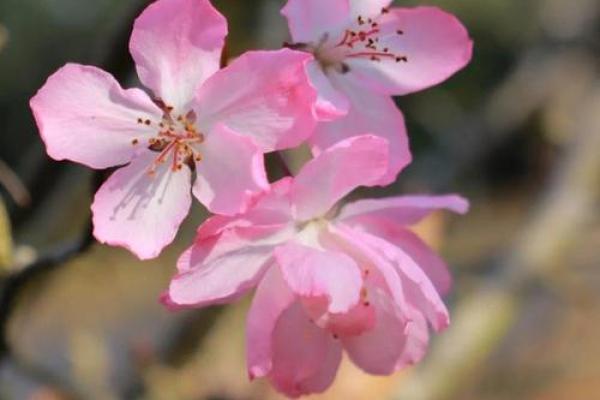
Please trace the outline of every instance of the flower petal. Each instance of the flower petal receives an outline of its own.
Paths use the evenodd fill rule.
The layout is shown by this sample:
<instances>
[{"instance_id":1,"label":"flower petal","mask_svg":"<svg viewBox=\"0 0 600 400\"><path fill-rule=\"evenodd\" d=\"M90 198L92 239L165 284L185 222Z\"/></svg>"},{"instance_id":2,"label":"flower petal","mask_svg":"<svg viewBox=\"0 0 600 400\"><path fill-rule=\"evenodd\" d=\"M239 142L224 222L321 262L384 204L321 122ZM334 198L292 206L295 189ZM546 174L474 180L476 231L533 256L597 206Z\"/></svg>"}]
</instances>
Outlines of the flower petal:
<instances>
[{"instance_id":1,"label":"flower petal","mask_svg":"<svg viewBox=\"0 0 600 400\"><path fill-rule=\"evenodd\" d=\"M348 0L329 0L325 8L322 0L288 0L281 12L287 20L293 41L297 43L301 43L318 42L323 36L330 32L339 30L339 27L348 23L350 15L350 9Z\"/></svg>"},{"instance_id":2,"label":"flower petal","mask_svg":"<svg viewBox=\"0 0 600 400\"><path fill-rule=\"evenodd\" d=\"M130 51L135 61L138 74L143 84L153 90L156 96L180 112L186 112L198 88L205 80L219 69L220 59L225 37L227 33L227 24L225 19L211 4L209 0L159 0L147 7L135 22L130 42Z\"/></svg>"},{"instance_id":3,"label":"flower petal","mask_svg":"<svg viewBox=\"0 0 600 400\"><path fill-rule=\"evenodd\" d=\"M212 131L208 133L200 151L203 159L196 163L196 180L193 186L193 192L196 198L212 212L230 215L245 211L252 199L256 194L269 188L264 165L263 154L249 138L239 135L224 125L218 125Z\"/></svg>"},{"instance_id":4,"label":"flower petal","mask_svg":"<svg viewBox=\"0 0 600 400\"><path fill-rule=\"evenodd\" d=\"M363 135L344 140L327 149L306 164L295 179L291 191L291 199L298 220L306 220L325 214L337 201L354 189L361 185L368 186L375 185L386 171L388 164L389 148L387 140L373 135Z\"/></svg>"},{"instance_id":5,"label":"flower petal","mask_svg":"<svg viewBox=\"0 0 600 400\"><path fill-rule=\"evenodd\" d=\"M449 318L448 311L439 294L427 276L420 267L414 260L399 248L389 243L382 239L366 233L360 233L361 241L377 250L394 264L400 276L407 302L425 315L436 331L440 331L446 328L449 324Z\"/></svg>"},{"instance_id":6,"label":"flower petal","mask_svg":"<svg viewBox=\"0 0 600 400\"><path fill-rule=\"evenodd\" d=\"M194 307L204 306L210 304L220 304L229 302L245 293L257 284L270 263L274 247L282 240L282 232L277 228L265 228L247 227L227 230L220 234L206 239L198 239L195 244L183 253L178 262L179 273L171 280L168 293L169 303L179 306Z\"/></svg>"},{"instance_id":7,"label":"flower petal","mask_svg":"<svg viewBox=\"0 0 600 400\"><path fill-rule=\"evenodd\" d=\"M452 277L445 261L437 254L421 239L413 232L393 224L380 225L378 224L370 224L365 227L370 234L381 238L399 247L414 260L429 278L437 290L442 296L448 293L452 285Z\"/></svg>"},{"instance_id":8,"label":"flower petal","mask_svg":"<svg viewBox=\"0 0 600 400\"><path fill-rule=\"evenodd\" d=\"M246 344L248 373L251 379L268 375L272 368L273 348L272 338L277 321L283 312L295 301L296 297L284 281L279 268L274 266L267 271L257 287L247 318L246 337Z\"/></svg>"},{"instance_id":9,"label":"flower petal","mask_svg":"<svg viewBox=\"0 0 600 400\"><path fill-rule=\"evenodd\" d=\"M358 86L345 76L333 74L331 78L340 92L345 94L350 102L350 107L346 115L332 121L318 124L314 134L308 139L313 147L313 153L317 154L332 145L344 139L368 133L382 137L388 140L390 153L388 170L381 180L382 185L390 184L395 180L398 173L411 162L412 157L410 152L407 133L403 115L394 102L389 96L371 92Z\"/></svg>"},{"instance_id":10,"label":"flower petal","mask_svg":"<svg viewBox=\"0 0 600 400\"><path fill-rule=\"evenodd\" d=\"M403 286L399 275L396 269L392 263L382 255L378 249L368 244L363 238L363 233L356 229L350 228L341 224L328 224L328 230L321 235L321 242L324 247L343 252L353 258L361 267L365 282L382 289L391 296L399 307L403 309L407 307Z\"/></svg>"},{"instance_id":11,"label":"flower petal","mask_svg":"<svg viewBox=\"0 0 600 400\"><path fill-rule=\"evenodd\" d=\"M305 67L312 57L307 53L285 49L276 51L253 51L245 53L207 80L200 90L197 99L198 123L202 131L208 131L216 124L223 123L238 133L252 138L263 151L270 151L297 146L313 132L316 122L312 112L316 102L316 93L308 80Z\"/></svg>"},{"instance_id":12,"label":"flower petal","mask_svg":"<svg viewBox=\"0 0 600 400\"><path fill-rule=\"evenodd\" d=\"M49 77L46 83L30 101L34 116L49 156L57 160L67 159L99 169L128 163L139 150L139 146L133 144L134 139L141 143L157 131L154 127L138 123L138 119L156 121L162 117L162 112L143 91L136 89L123 90L115 79L106 72L94 67L75 64L67 64Z\"/></svg>"},{"instance_id":13,"label":"flower petal","mask_svg":"<svg viewBox=\"0 0 600 400\"><path fill-rule=\"evenodd\" d=\"M376 311L376 323L373 329L357 336L341 337L344 348L353 362L367 373L379 375L387 375L395 371L404 352L407 341L405 333L406 322L400 315L395 305L388 296L378 290L373 290L372 303Z\"/></svg>"},{"instance_id":14,"label":"flower petal","mask_svg":"<svg viewBox=\"0 0 600 400\"><path fill-rule=\"evenodd\" d=\"M406 366L416 364L421 361L426 354L429 342L429 331L427 322L422 313L416 310L411 310L407 314L405 310L408 319L407 324L405 329L406 341L403 353L396 365L394 369L398 370Z\"/></svg>"},{"instance_id":15,"label":"flower petal","mask_svg":"<svg viewBox=\"0 0 600 400\"><path fill-rule=\"evenodd\" d=\"M382 13L383 9L388 7L392 2L392 0L349 0L351 15L354 17L362 16L365 21L370 17L375 17Z\"/></svg>"},{"instance_id":16,"label":"flower petal","mask_svg":"<svg viewBox=\"0 0 600 400\"><path fill-rule=\"evenodd\" d=\"M339 341L333 338L331 334L312 323L310 319L298 301L280 315L272 335L273 347L272 367L269 377L271 381L278 390L292 397L321 392L331 385L334 379L341 360L342 350Z\"/></svg>"},{"instance_id":17,"label":"flower petal","mask_svg":"<svg viewBox=\"0 0 600 400\"><path fill-rule=\"evenodd\" d=\"M327 330L339 337L359 335L374 328L374 326L376 321L375 310L367 300L358 304L346 313L340 314L332 314L327 316L326 320L322 324L320 320L318 325L326 327Z\"/></svg>"},{"instance_id":18,"label":"flower petal","mask_svg":"<svg viewBox=\"0 0 600 400\"><path fill-rule=\"evenodd\" d=\"M337 252L320 250L292 242L288 242L274 250L275 258L282 272L282 276L294 293L307 299L323 297L329 300L328 311L335 314L347 312L359 302L362 285L362 279L360 271L355 262L345 254Z\"/></svg>"},{"instance_id":19,"label":"flower petal","mask_svg":"<svg viewBox=\"0 0 600 400\"><path fill-rule=\"evenodd\" d=\"M329 76L325 75L321 67L317 61L313 60L307 64L307 73L311 83L317 92L317 102L315 111L319 120L330 120L335 119L348 113L350 105L348 98L344 93L333 86Z\"/></svg>"},{"instance_id":20,"label":"flower petal","mask_svg":"<svg viewBox=\"0 0 600 400\"><path fill-rule=\"evenodd\" d=\"M350 57L345 60L355 81L368 88L385 94L402 95L428 88L445 80L468 64L471 58L473 44L465 28L456 17L435 7L418 7L414 8L394 8L381 19L378 47L388 49L388 53L406 57L406 61L397 61L392 57L383 57L374 62L368 57Z\"/></svg>"},{"instance_id":21,"label":"flower petal","mask_svg":"<svg viewBox=\"0 0 600 400\"><path fill-rule=\"evenodd\" d=\"M468 212L469 205L468 201L462 197L457 195L430 196L426 195L412 195L410 196L404 196L390 197L378 199L371 199L359 200L348 204L343 207L338 215L337 220L342 221L347 224L360 224L365 226L371 224L379 224L414 225L432 212L442 209L446 209L461 214Z\"/></svg>"},{"instance_id":22,"label":"flower petal","mask_svg":"<svg viewBox=\"0 0 600 400\"><path fill-rule=\"evenodd\" d=\"M156 155L147 151L136 158L128 165L114 172L96 193L92 206L94 230L94 236L102 243L126 247L141 259L155 258L167 244L172 242L181 223L188 213L191 203L190 185L191 179L190 169L185 168L174 173L168 164L159 164L152 177L148 173Z\"/></svg>"},{"instance_id":23,"label":"flower petal","mask_svg":"<svg viewBox=\"0 0 600 400\"><path fill-rule=\"evenodd\" d=\"M254 226L267 227L278 225L287 225L293 223L289 198L289 190L291 186L292 177L286 177L270 185L269 189L257 195L253 199L253 204L246 213L233 216L215 215L207 219L198 229L198 238L206 238L220 233L225 229Z\"/></svg>"}]
</instances>

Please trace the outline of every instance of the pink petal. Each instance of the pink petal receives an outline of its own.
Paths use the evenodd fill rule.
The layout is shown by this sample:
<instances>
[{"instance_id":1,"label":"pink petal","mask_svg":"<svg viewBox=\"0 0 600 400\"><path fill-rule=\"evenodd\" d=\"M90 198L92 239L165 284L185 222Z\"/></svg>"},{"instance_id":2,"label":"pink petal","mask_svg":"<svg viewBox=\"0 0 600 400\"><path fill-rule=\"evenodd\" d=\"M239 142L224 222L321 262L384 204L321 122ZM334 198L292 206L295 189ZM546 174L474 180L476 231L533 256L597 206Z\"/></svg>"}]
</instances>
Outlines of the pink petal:
<instances>
[{"instance_id":1,"label":"pink petal","mask_svg":"<svg viewBox=\"0 0 600 400\"><path fill-rule=\"evenodd\" d=\"M407 302L411 304L425 315L436 331L440 331L446 328L449 324L449 318L448 311L439 294L427 276L420 267L414 260L399 248L381 239L366 233L361 234L362 241L377 250L387 258L394 263L400 275Z\"/></svg>"},{"instance_id":2,"label":"pink petal","mask_svg":"<svg viewBox=\"0 0 600 400\"><path fill-rule=\"evenodd\" d=\"M386 258L381 253L378 248L371 246L364 239L364 233L340 224L329 224L328 230L321 235L321 242L326 248L344 252L353 258L361 267L365 282L377 287L385 290L394 300L399 307L405 308L407 304L402 283L399 275L394 265Z\"/></svg>"},{"instance_id":3,"label":"pink petal","mask_svg":"<svg viewBox=\"0 0 600 400\"><path fill-rule=\"evenodd\" d=\"M343 313L348 311L359 302L362 285L362 279L360 271L355 262L345 254L331 251L323 251L296 243L290 242L275 249L275 258L281 269L283 277L293 292L298 295L309 299L323 297L329 300L328 310L331 313Z\"/></svg>"},{"instance_id":4,"label":"pink petal","mask_svg":"<svg viewBox=\"0 0 600 400\"><path fill-rule=\"evenodd\" d=\"M446 262L413 232L393 224L380 225L376 224L369 224L366 228L369 233L373 235L381 238L399 247L414 260L430 279L438 292L443 296L448 293L452 285L452 278Z\"/></svg>"},{"instance_id":5,"label":"pink petal","mask_svg":"<svg viewBox=\"0 0 600 400\"><path fill-rule=\"evenodd\" d=\"M193 188L193 192L196 198L212 212L230 215L245 211L255 195L269 187L264 166L263 154L249 138L239 135L224 125L218 125L206 135L206 138L201 147L202 161L196 163L196 170L197 176Z\"/></svg>"},{"instance_id":6,"label":"pink petal","mask_svg":"<svg viewBox=\"0 0 600 400\"><path fill-rule=\"evenodd\" d=\"M426 354L429 342L429 332L427 322L423 315L418 311L412 310L406 314L408 319L405 330L406 340L404 350L395 367L395 371L407 366L416 364L421 361Z\"/></svg>"},{"instance_id":7,"label":"pink petal","mask_svg":"<svg viewBox=\"0 0 600 400\"><path fill-rule=\"evenodd\" d=\"M411 157L404 118L401 112L397 107L392 98L365 90L353 83L346 76L332 75L331 78L334 82L334 86L339 88L340 92L344 93L350 101L350 108L345 116L332 121L318 124L314 134L309 139L315 154L340 141L347 138L368 133L382 137L388 140L390 148L389 165L386 174L380 179L380 184L385 185L393 182L399 172L411 162Z\"/></svg>"},{"instance_id":8,"label":"pink petal","mask_svg":"<svg viewBox=\"0 0 600 400\"><path fill-rule=\"evenodd\" d=\"M159 164L153 176L149 176L149 170L157 154L146 151L136 158L128 165L114 172L96 193L92 206L94 230L94 235L100 242L125 247L142 259L155 258L167 244L172 242L181 223L188 213L191 203L190 184L192 175L187 167L174 173L168 164Z\"/></svg>"},{"instance_id":9,"label":"pink petal","mask_svg":"<svg viewBox=\"0 0 600 400\"><path fill-rule=\"evenodd\" d=\"M220 233L226 229L241 227L257 226L266 227L279 226L293 224L289 199L289 191L292 181L292 177L286 177L270 185L269 189L253 197L253 205L244 214L233 216L215 215L207 219L198 229L198 238L206 238Z\"/></svg>"},{"instance_id":10,"label":"pink petal","mask_svg":"<svg viewBox=\"0 0 600 400\"><path fill-rule=\"evenodd\" d=\"M370 17L375 17L381 14L383 9L388 7L392 2L392 0L349 0L351 12L352 17L355 18L361 15L365 21Z\"/></svg>"},{"instance_id":11,"label":"pink petal","mask_svg":"<svg viewBox=\"0 0 600 400\"><path fill-rule=\"evenodd\" d=\"M305 165L295 179L291 191L291 200L295 208L296 216L299 220L307 220L325 214L336 202L358 186L372 186L378 182L387 169L388 161L388 145L387 140L373 135L365 135L351 138L341 141L324 151Z\"/></svg>"},{"instance_id":12,"label":"pink petal","mask_svg":"<svg viewBox=\"0 0 600 400\"><path fill-rule=\"evenodd\" d=\"M255 286L259 281L270 262L274 248L283 239L277 235L281 232L276 228L267 228L247 227L224 231L219 235L204 239L200 239L182 254L178 262L179 273L172 279L169 288L169 302L181 306L192 306L196 307L229 302L239 297Z\"/></svg>"},{"instance_id":13,"label":"pink petal","mask_svg":"<svg viewBox=\"0 0 600 400\"><path fill-rule=\"evenodd\" d=\"M318 62L313 60L307 64L307 72L311 83L317 92L317 102L315 111L319 120L330 120L335 119L348 113L350 105L348 98L343 92L334 87L329 77L324 73L322 68Z\"/></svg>"},{"instance_id":14,"label":"pink petal","mask_svg":"<svg viewBox=\"0 0 600 400\"><path fill-rule=\"evenodd\" d=\"M432 212L442 209L446 209L461 214L468 212L469 205L468 201L460 196L456 195L433 196L421 195L412 195L410 196L402 196L373 199L359 200L348 204L343 207L336 220L349 224L359 224L363 225L378 224L414 225Z\"/></svg>"},{"instance_id":15,"label":"pink petal","mask_svg":"<svg viewBox=\"0 0 600 400\"><path fill-rule=\"evenodd\" d=\"M334 379L341 359L342 351L339 341L333 338L331 334L312 323L300 304L297 302L282 313L276 324L272 337L273 345L272 367L269 377L271 381L278 390L291 397L297 397L303 395L322 392L330 386Z\"/></svg>"},{"instance_id":16,"label":"pink petal","mask_svg":"<svg viewBox=\"0 0 600 400\"><path fill-rule=\"evenodd\" d=\"M137 89L123 90L115 79L109 74L95 67L72 64L67 64L49 77L46 83L29 102L49 156L57 160L67 159L99 169L128 163L139 150L139 146L133 145L132 141L136 139L141 143L156 132L156 128L138 123L138 119L156 121L162 117L162 111L156 107L145 93Z\"/></svg>"},{"instance_id":17,"label":"pink petal","mask_svg":"<svg viewBox=\"0 0 600 400\"><path fill-rule=\"evenodd\" d=\"M299 43L318 42L321 38L329 32L336 31L349 22L350 15L349 0L329 0L325 8L322 0L288 0L281 12L287 19L291 35L294 42Z\"/></svg>"},{"instance_id":18,"label":"pink petal","mask_svg":"<svg viewBox=\"0 0 600 400\"><path fill-rule=\"evenodd\" d=\"M324 323L326 329L333 334L337 335L338 337L359 335L372 329L375 325L376 319L374 307L367 301L363 301L355 306L347 312L342 314L335 314L329 315L325 324Z\"/></svg>"},{"instance_id":19,"label":"pink petal","mask_svg":"<svg viewBox=\"0 0 600 400\"><path fill-rule=\"evenodd\" d=\"M138 74L142 83L153 90L156 96L180 112L186 112L198 88L205 80L219 69L220 58L227 30L226 20L211 4L208 0L160 0L148 6L135 22L130 42L130 51L135 61Z\"/></svg>"},{"instance_id":20,"label":"pink petal","mask_svg":"<svg viewBox=\"0 0 600 400\"><path fill-rule=\"evenodd\" d=\"M395 304L386 295L373 290L372 303L376 311L376 324L373 329L358 336L343 337L342 341L344 348L353 362L367 373L379 375L385 375L390 374L396 370L404 352L407 341L405 333L406 323L399 314Z\"/></svg>"},{"instance_id":21,"label":"pink petal","mask_svg":"<svg viewBox=\"0 0 600 400\"><path fill-rule=\"evenodd\" d=\"M247 318L246 337L246 345L248 372L251 379L268 375L272 368L273 348L272 338L277 321L283 312L294 302L296 298L283 279L279 268L274 266L267 271L257 287Z\"/></svg>"},{"instance_id":22,"label":"pink petal","mask_svg":"<svg viewBox=\"0 0 600 400\"><path fill-rule=\"evenodd\" d=\"M389 48L389 53L407 57L407 62L398 62L392 57L384 57L375 62L368 57L353 57L346 60L354 79L365 87L387 94L402 95L428 88L445 80L468 64L471 58L473 44L466 30L457 18L435 7L418 7L414 8L393 8L381 21L378 48ZM398 34L399 29L403 34Z\"/></svg>"},{"instance_id":23,"label":"pink petal","mask_svg":"<svg viewBox=\"0 0 600 400\"><path fill-rule=\"evenodd\" d=\"M316 100L316 94L308 79L305 67L312 57L307 53L284 49L276 51L253 51L245 53L207 80L200 90L197 98L198 124L205 132L216 124L223 123L238 133L252 138L263 151L269 151L297 146L313 132L316 122L312 113Z\"/></svg>"}]
</instances>

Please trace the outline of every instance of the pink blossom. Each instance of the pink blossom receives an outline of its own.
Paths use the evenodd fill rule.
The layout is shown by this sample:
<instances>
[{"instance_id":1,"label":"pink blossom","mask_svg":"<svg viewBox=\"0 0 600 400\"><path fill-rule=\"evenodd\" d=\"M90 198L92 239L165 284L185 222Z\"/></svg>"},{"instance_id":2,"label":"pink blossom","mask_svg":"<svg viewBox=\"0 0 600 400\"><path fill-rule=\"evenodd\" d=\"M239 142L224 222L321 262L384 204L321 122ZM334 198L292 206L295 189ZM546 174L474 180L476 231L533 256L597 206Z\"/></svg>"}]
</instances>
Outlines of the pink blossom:
<instances>
[{"instance_id":1,"label":"pink blossom","mask_svg":"<svg viewBox=\"0 0 600 400\"><path fill-rule=\"evenodd\" d=\"M320 123L310 140L315 154L344 138L369 133L384 137L389 140L391 155L388 171L381 179L382 184L392 183L396 176L411 160L403 115L397 108L390 95L403 95L424 89L442 82L468 63L472 53L472 43L466 30L455 17L435 7L389 8L391 0L289 0L281 12L287 17L293 42L288 47L306 51L314 54L314 60L307 66L311 81L319 93L318 114L324 121L334 117L334 121Z\"/></svg>"},{"instance_id":2,"label":"pink blossom","mask_svg":"<svg viewBox=\"0 0 600 400\"><path fill-rule=\"evenodd\" d=\"M211 211L224 214L233 214L244 210L254 194L268 188L262 153L298 145L312 132L315 123L311 114L316 96L303 70L310 55L290 50L248 52L224 69L218 69L227 29L225 18L206 0L160 0L147 7L135 22L130 42L130 49L141 82L152 91L153 97L138 89L123 89L110 74L92 66L68 64L53 74L30 102L48 154L56 160L68 159L98 169L122 165L102 186L96 194L92 208L95 237L102 242L126 247L143 259L155 257L174 237L191 204L191 193Z\"/></svg>"},{"instance_id":3,"label":"pink blossom","mask_svg":"<svg viewBox=\"0 0 600 400\"><path fill-rule=\"evenodd\" d=\"M325 150L307 164L295 178L285 178L275 183L246 213L234 217L214 216L199 227L195 243L182 255L178 263L178 271L163 298L165 304L174 308L196 307L229 302L257 287L247 321L247 357L250 378L267 376L279 391L292 396L324 391L334 379L344 349L353 362L369 374L387 374L420 360L425 353L429 337L427 322L438 332L449 324L447 309L439 296L450 287L450 277L445 263L407 228L433 211L444 208L460 213L466 212L469 204L459 196L408 196L356 201L340 208L335 205L342 197L360 185L375 185L387 168L388 145L386 140L374 135L364 135L346 139Z\"/></svg>"}]
</instances>

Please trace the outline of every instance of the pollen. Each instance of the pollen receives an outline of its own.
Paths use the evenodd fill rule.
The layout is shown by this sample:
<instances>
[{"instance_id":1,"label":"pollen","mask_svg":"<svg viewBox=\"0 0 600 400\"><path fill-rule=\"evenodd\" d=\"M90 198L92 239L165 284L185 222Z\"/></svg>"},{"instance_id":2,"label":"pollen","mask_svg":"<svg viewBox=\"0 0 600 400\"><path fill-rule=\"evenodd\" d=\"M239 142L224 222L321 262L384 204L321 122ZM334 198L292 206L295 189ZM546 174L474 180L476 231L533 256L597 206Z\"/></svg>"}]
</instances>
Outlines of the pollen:
<instances>
[{"instance_id":1,"label":"pollen","mask_svg":"<svg viewBox=\"0 0 600 400\"><path fill-rule=\"evenodd\" d=\"M172 115L173 107L169 106L158 100L157 103L163 110L163 115L162 120L155 125L159 128L155 136L148 139L148 149L158 154L150 166L148 172L148 176L154 176L158 167L167 163L169 163L172 172L180 171L186 166L192 171L194 171L197 163L202 161L202 156L199 151L198 147L205 139L203 134L199 132L195 124L196 119L196 115L193 110L183 114L178 114L174 119ZM154 125L150 119L137 118L137 123L149 126ZM132 140L133 145L139 144L138 138Z\"/></svg>"},{"instance_id":2,"label":"pollen","mask_svg":"<svg viewBox=\"0 0 600 400\"><path fill-rule=\"evenodd\" d=\"M394 39L394 34L404 35L404 30L394 28L389 30L382 25L382 16L390 12L390 8L382 7L379 15L369 16L358 15L354 21L345 29L341 33L339 40L328 33L324 33L318 41L303 43L287 43L286 47L302 50L312 53L324 71L332 70L342 74L349 73L351 66L350 59L362 59L377 63L387 62L408 63L408 56L394 51L389 39Z\"/></svg>"}]
</instances>

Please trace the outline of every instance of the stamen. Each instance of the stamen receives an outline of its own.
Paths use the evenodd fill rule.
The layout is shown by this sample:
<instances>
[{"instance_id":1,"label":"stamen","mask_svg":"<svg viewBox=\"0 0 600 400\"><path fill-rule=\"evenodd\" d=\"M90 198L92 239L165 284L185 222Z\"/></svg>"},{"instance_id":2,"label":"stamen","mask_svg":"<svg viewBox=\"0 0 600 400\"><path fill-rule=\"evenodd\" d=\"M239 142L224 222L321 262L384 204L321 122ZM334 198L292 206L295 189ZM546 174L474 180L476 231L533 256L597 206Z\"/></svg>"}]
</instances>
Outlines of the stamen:
<instances>
[{"instance_id":1,"label":"stamen","mask_svg":"<svg viewBox=\"0 0 600 400\"><path fill-rule=\"evenodd\" d=\"M159 165L165 163L171 157L170 162L171 164L170 169L174 172L181 171L184 165L188 166L192 172L196 167L196 162L200 162L202 158L201 154L191 145L195 143L202 143L204 140L204 135L198 132L196 126L194 125L197 118L196 113L192 110L184 114L179 114L174 121L171 112L173 108L164 104L159 100L156 102L163 107L164 112L162 121L157 124L160 128L155 137L148 139L148 149L159 153L149 169L148 174L154 176ZM139 118L137 122L147 125L152 125L152 121ZM138 139L133 139L132 144L134 145L139 143Z\"/></svg>"}]
</instances>

